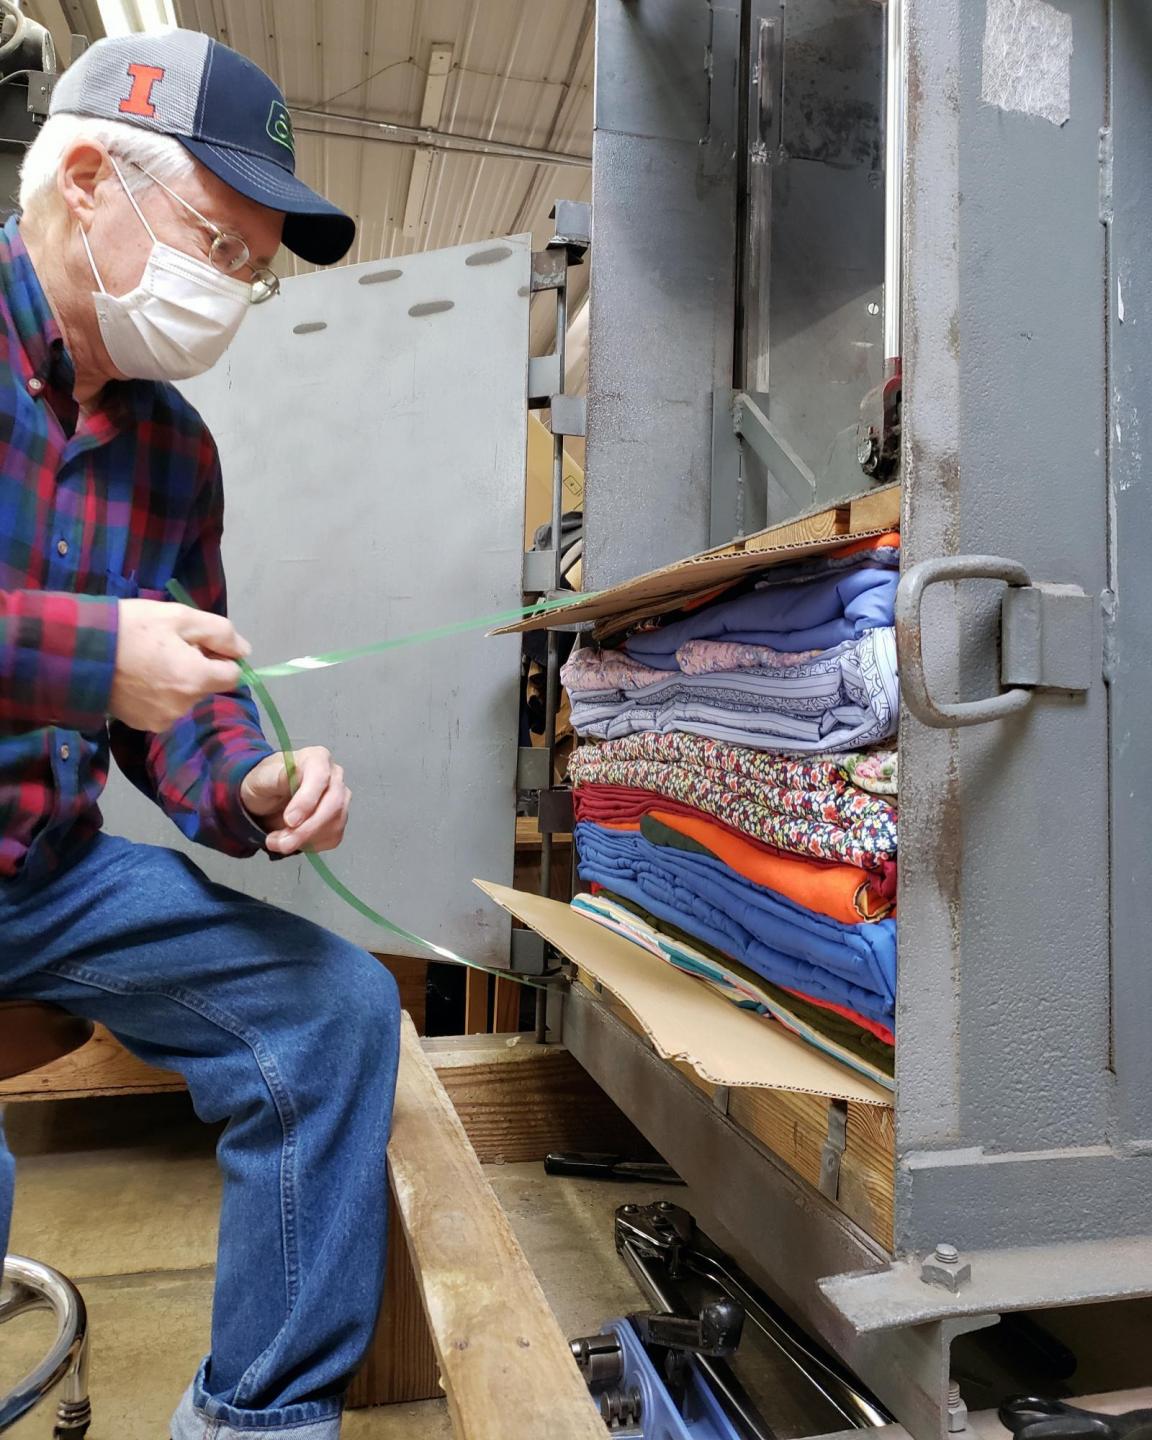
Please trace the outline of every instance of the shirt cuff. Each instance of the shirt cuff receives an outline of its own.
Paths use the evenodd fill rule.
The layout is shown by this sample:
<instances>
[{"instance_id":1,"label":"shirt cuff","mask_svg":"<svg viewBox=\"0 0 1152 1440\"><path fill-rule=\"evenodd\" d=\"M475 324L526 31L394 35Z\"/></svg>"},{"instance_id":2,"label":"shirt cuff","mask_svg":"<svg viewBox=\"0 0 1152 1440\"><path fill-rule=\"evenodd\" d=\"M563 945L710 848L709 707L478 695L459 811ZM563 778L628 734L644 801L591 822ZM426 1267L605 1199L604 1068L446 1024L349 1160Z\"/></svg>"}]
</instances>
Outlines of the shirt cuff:
<instances>
[{"instance_id":1,"label":"shirt cuff","mask_svg":"<svg viewBox=\"0 0 1152 1440\"><path fill-rule=\"evenodd\" d=\"M254 748L231 760L221 779L221 787L225 797L219 808L219 821L222 827L235 842L252 854L265 849L267 833L247 809L241 797L241 789L244 779L256 765L275 752L270 747Z\"/></svg>"}]
</instances>

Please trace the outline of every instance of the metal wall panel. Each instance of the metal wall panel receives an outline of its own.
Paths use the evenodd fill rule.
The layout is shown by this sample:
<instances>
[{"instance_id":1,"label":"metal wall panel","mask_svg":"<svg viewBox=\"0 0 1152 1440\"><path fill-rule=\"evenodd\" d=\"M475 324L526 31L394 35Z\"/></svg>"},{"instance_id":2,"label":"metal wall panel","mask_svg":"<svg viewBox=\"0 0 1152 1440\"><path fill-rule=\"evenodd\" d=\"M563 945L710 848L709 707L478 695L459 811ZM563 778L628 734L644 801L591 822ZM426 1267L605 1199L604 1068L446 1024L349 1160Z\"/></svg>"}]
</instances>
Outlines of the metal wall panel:
<instances>
[{"instance_id":1,"label":"metal wall panel","mask_svg":"<svg viewBox=\"0 0 1152 1440\"><path fill-rule=\"evenodd\" d=\"M589 383L589 430L585 490L585 585L602 587L705 547L709 537L714 391L731 388L735 198L736 71L738 56L737 0L632 0L606 0L598 7Z\"/></svg>"},{"instance_id":2,"label":"metal wall panel","mask_svg":"<svg viewBox=\"0 0 1152 1440\"><path fill-rule=\"evenodd\" d=\"M1106 692L1098 681L1084 697L1041 696L1021 718L948 737L926 736L909 717L903 731L902 861L898 1238L902 1249L928 1245L962 1228L968 1245L1020 1243L1075 1227L1076 1207L1095 1206L1095 1232L1130 1233L1135 1220L1122 1186L1095 1193L1076 1151L1107 1143L1109 1105L1109 970ZM1063 125L985 101L985 68L999 59L985 47L1000 0L942 5L910 0L910 218L906 362L908 446L906 560L942 553L995 553L1018 559L1039 579L1071 583L1099 595L1106 585L1104 230L1100 222L1099 134L1106 117L1106 21L1101 7L1076 2L1044 7L1051 16L1072 15L1071 118ZM967 694L996 688L997 645L987 597L962 590L925 622L926 648L952 656ZM1022 1203L996 1206L997 1189L1021 1201L1002 1162L977 1184L914 1184L923 1150L955 1150L923 1165L977 1170L994 1157L1065 1151L1048 1187L1024 1187ZM974 1185L984 1202L975 1212L962 1198Z\"/></svg>"},{"instance_id":3,"label":"metal wall panel","mask_svg":"<svg viewBox=\"0 0 1152 1440\"><path fill-rule=\"evenodd\" d=\"M283 298L253 312L221 366L187 388L219 442L229 502L225 546L233 616L265 662L401 635L518 606L522 549L530 241L517 239L303 277L285 283ZM475 875L512 883L519 641L465 635L273 684L295 744L327 744L345 765L355 796L348 836L332 865L346 882L404 926L486 963L507 963L509 923L469 883ZM402 953L405 947L336 900L300 860L232 862L197 848L195 857L213 877L302 913L373 949ZM176 831L123 782L106 806L110 828L153 842L175 844Z\"/></svg>"}]
</instances>

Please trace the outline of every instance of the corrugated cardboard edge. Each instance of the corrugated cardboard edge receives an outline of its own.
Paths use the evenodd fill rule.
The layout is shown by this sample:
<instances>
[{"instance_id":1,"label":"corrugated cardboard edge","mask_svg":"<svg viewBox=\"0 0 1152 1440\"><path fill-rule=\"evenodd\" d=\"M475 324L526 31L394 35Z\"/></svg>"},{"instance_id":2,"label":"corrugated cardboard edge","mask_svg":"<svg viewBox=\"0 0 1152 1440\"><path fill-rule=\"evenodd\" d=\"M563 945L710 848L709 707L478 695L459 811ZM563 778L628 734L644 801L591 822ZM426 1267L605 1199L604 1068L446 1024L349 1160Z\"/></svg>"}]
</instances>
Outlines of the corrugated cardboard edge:
<instances>
[{"instance_id":1,"label":"corrugated cardboard edge","mask_svg":"<svg viewBox=\"0 0 1152 1440\"><path fill-rule=\"evenodd\" d=\"M777 1025L738 1008L704 984L557 901L477 880L478 887L502 908L532 928L595 981L611 992L634 1016L662 1059L686 1063L710 1084L732 1088L774 1089L891 1108L893 1094L842 1066ZM684 1040L686 1006L691 1012L692 1047Z\"/></svg>"},{"instance_id":2,"label":"corrugated cardboard edge","mask_svg":"<svg viewBox=\"0 0 1152 1440\"><path fill-rule=\"evenodd\" d=\"M900 487L894 484L853 497L721 547L698 554L594 594L550 614L538 615L496 630L491 634L509 634L596 621L617 621L630 624L668 608L670 602L684 600L740 578L745 573L819 554L900 528Z\"/></svg>"}]
</instances>

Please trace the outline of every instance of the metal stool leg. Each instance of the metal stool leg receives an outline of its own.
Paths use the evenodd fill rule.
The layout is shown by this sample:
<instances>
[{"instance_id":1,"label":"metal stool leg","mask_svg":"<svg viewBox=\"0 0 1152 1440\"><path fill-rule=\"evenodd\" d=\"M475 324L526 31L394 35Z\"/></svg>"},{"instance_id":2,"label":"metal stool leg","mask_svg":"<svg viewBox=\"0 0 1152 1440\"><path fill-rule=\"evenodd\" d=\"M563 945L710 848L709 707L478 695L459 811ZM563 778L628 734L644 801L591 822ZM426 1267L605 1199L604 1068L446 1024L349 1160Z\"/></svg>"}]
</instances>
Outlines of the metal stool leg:
<instances>
[{"instance_id":1,"label":"metal stool leg","mask_svg":"<svg viewBox=\"0 0 1152 1440\"><path fill-rule=\"evenodd\" d=\"M88 1393L88 1327L85 1303L74 1284L58 1272L33 1260L9 1255L3 1262L3 1291L0 1295L0 1326L32 1310L50 1310L56 1318L57 1334L48 1355L0 1399L0 1433L7 1430L59 1385L62 1389L54 1432L55 1440L83 1440L92 1419Z\"/></svg>"}]
</instances>

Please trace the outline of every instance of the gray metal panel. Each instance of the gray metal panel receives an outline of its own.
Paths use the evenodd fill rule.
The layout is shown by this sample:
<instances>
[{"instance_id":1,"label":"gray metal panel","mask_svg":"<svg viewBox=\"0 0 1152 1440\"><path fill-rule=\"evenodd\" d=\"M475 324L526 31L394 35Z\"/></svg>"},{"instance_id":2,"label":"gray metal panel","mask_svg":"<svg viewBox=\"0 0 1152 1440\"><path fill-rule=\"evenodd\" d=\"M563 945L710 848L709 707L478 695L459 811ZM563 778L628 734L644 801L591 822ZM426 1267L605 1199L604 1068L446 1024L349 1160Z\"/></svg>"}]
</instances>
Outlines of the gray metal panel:
<instances>
[{"instance_id":1,"label":"gray metal panel","mask_svg":"<svg viewBox=\"0 0 1152 1440\"><path fill-rule=\"evenodd\" d=\"M960 735L928 735L908 716L902 731L901 941L897 1233L901 1250L963 1232L973 1247L1082 1236L1088 1211L1096 1234L1133 1233L1132 1188L1111 1182L1115 1167L1079 1164L1076 1147L1106 1144L1108 1127L1107 712L1102 684L1080 699L1040 695L1021 718ZM1037 579L1074 583L1097 595L1105 584L1103 233L1098 214L1098 131L1105 117L1105 20L1100 9L1072 3L1045 10L1074 13L1071 119L1063 126L987 104L981 97L986 15L1000 0L909 0L909 130L906 337L906 562L937 554L995 551L1023 562ZM990 597L937 595L925 623L925 645L940 657L936 684L948 699L947 675L960 673L964 698L996 688L998 656ZM985 1165L980 1151L1049 1152L1042 1185L1028 1186L1028 1164ZM953 1148L948 1183L928 1183L915 1153Z\"/></svg>"},{"instance_id":2,"label":"gray metal panel","mask_svg":"<svg viewBox=\"0 0 1152 1440\"><path fill-rule=\"evenodd\" d=\"M525 463L530 239L518 237L501 263L467 266L474 246L406 258L396 278L363 284L385 268L377 263L289 280L279 301L253 311L224 363L187 389L220 443L228 501L225 549L233 615L261 662L401 635L519 605ZM295 744L327 744L345 765L355 797L346 843L332 863L343 880L402 925L486 963L507 963L509 923L478 896L470 882L476 874L512 883L519 641L465 635L273 684ZM400 952L409 948L346 908L300 860L238 864L196 848L195 857L213 877L294 909L377 951ZM106 807L111 828L159 843L175 844L177 831L123 783Z\"/></svg>"},{"instance_id":3,"label":"gray metal panel","mask_svg":"<svg viewBox=\"0 0 1152 1440\"><path fill-rule=\"evenodd\" d=\"M731 159L735 136L734 96L738 33L736 1L708 6L700 0L606 0L598 7L597 106L593 192L595 239L592 256L586 509L585 585L599 588L703 548L709 539L713 391L731 388L735 182Z\"/></svg>"},{"instance_id":4,"label":"gray metal panel","mask_svg":"<svg viewBox=\"0 0 1152 1440\"><path fill-rule=\"evenodd\" d=\"M1119 1106L1118 1129L1121 1139L1152 1147L1152 1049L1147 1034L1152 1010L1152 964L1148 958L1152 926L1152 888L1147 877L1152 847L1152 809L1147 802L1152 765L1152 732L1148 726L1149 678L1152 674L1152 585L1148 582L1152 548L1152 506L1148 502L1148 436L1152 431L1149 377L1152 373L1152 132L1152 13L1144 0L1113 0L1112 83L1114 171L1110 188L1114 207L1108 301L1112 409L1107 437L1111 466L1109 493L1113 511L1111 588L1116 594L1115 623L1111 637L1113 990L1114 996L1113 1042Z\"/></svg>"}]
</instances>

